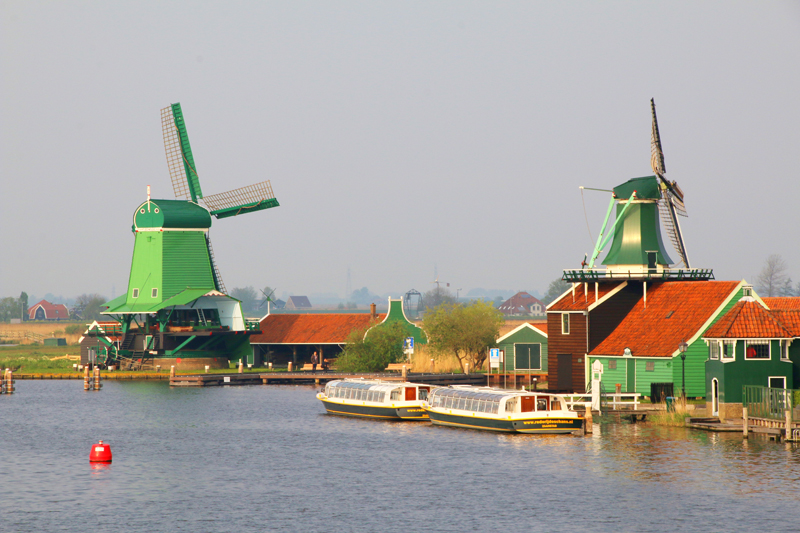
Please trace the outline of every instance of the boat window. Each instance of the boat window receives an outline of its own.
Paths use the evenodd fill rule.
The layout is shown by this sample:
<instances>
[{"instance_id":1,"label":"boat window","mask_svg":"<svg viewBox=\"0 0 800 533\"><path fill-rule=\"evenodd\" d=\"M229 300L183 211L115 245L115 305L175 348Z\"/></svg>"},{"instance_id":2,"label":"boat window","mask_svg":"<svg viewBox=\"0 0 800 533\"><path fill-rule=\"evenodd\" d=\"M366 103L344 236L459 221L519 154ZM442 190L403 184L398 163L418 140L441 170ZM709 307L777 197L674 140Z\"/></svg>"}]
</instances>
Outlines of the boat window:
<instances>
[{"instance_id":1,"label":"boat window","mask_svg":"<svg viewBox=\"0 0 800 533\"><path fill-rule=\"evenodd\" d=\"M510 398L506 401L505 408L505 412L510 413L514 412L515 410L516 405L517 401L517 398Z\"/></svg>"},{"instance_id":2,"label":"boat window","mask_svg":"<svg viewBox=\"0 0 800 533\"><path fill-rule=\"evenodd\" d=\"M418 390L418 394L419 400L427 400L428 396L428 391L427 389L419 388Z\"/></svg>"},{"instance_id":3,"label":"boat window","mask_svg":"<svg viewBox=\"0 0 800 533\"><path fill-rule=\"evenodd\" d=\"M537 398L536 403L536 410L539 411L546 411L548 410L547 405L547 399L545 398Z\"/></svg>"},{"instance_id":4,"label":"boat window","mask_svg":"<svg viewBox=\"0 0 800 533\"><path fill-rule=\"evenodd\" d=\"M459 399L458 409L464 410L465 408L466 410L466 404L468 400L467 399L462 397L462 398Z\"/></svg>"},{"instance_id":5,"label":"boat window","mask_svg":"<svg viewBox=\"0 0 800 533\"><path fill-rule=\"evenodd\" d=\"M551 410L561 410L560 402L561 401L557 399L553 399L552 401L551 399Z\"/></svg>"},{"instance_id":6,"label":"boat window","mask_svg":"<svg viewBox=\"0 0 800 533\"><path fill-rule=\"evenodd\" d=\"M395 389L391 391L390 400L393 401L399 401L400 397L401 389Z\"/></svg>"},{"instance_id":7,"label":"boat window","mask_svg":"<svg viewBox=\"0 0 800 533\"><path fill-rule=\"evenodd\" d=\"M465 410L471 411L474 410L473 407L475 400L472 398L467 398L465 404Z\"/></svg>"},{"instance_id":8,"label":"boat window","mask_svg":"<svg viewBox=\"0 0 800 533\"><path fill-rule=\"evenodd\" d=\"M494 398L491 403L491 411L489 412L496 414L499 412L499 398Z\"/></svg>"},{"instance_id":9,"label":"boat window","mask_svg":"<svg viewBox=\"0 0 800 533\"><path fill-rule=\"evenodd\" d=\"M453 408L453 403L454 399L452 396L448 396L445 398L445 402L444 407L448 409Z\"/></svg>"},{"instance_id":10,"label":"boat window","mask_svg":"<svg viewBox=\"0 0 800 533\"><path fill-rule=\"evenodd\" d=\"M486 408L486 401L482 399L481 398L478 402L477 408L474 410L481 412L485 412Z\"/></svg>"}]
</instances>

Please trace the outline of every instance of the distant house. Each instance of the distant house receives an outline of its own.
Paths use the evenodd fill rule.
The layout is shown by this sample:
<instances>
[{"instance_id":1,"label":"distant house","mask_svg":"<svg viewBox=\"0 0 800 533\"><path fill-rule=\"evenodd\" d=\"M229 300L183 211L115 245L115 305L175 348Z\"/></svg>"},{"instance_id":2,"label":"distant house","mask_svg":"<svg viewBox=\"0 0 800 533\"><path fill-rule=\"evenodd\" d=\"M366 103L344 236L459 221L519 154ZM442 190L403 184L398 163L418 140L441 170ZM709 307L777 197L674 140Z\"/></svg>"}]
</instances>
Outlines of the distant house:
<instances>
[{"instance_id":1,"label":"distant house","mask_svg":"<svg viewBox=\"0 0 800 533\"><path fill-rule=\"evenodd\" d=\"M496 384L517 387L517 374L527 374L529 386L533 377L539 380L545 381L548 373L548 350L547 321L541 322L525 322L496 340L498 347L502 351L500 367L493 370L490 367L489 374L496 374L498 378L504 376L513 380L504 382L498 379Z\"/></svg>"},{"instance_id":2,"label":"distant house","mask_svg":"<svg viewBox=\"0 0 800 533\"><path fill-rule=\"evenodd\" d=\"M296 310L311 309L312 306L307 296L290 296L284 305L284 309L291 310Z\"/></svg>"},{"instance_id":3,"label":"distant house","mask_svg":"<svg viewBox=\"0 0 800 533\"><path fill-rule=\"evenodd\" d=\"M543 316L546 312L546 305L539 300L526 292L523 291L516 294L498 306L498 310L507 315L524 315Z\"/></svg>"},{"instance_id":4,"label":"distant house","mask_svg":"<svg viewBox=\"0 0 800 533\"><path fill-rule=\"evenodd\" d=\"M69 312L67 308L64 304L53 304L45 300L41 300L41 301L29 308L28 311L29 320L45 320L50 321L69 320Z\"/></svg>"}]
</instances>

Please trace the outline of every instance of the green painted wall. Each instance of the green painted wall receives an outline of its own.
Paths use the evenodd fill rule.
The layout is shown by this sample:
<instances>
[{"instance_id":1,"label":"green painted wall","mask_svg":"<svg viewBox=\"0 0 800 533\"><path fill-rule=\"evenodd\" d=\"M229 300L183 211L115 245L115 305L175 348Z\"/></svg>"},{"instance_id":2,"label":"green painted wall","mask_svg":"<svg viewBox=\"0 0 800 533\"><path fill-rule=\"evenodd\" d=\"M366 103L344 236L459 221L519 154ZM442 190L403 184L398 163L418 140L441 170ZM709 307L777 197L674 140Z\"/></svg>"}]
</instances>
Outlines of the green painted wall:
<instances>
[{"instance_id":1,"label":"green painted wall","mask_svg":"<svg viewBox=\"0 0 800 533\"><path fill-rule=\"evenodd\" d=\"M205 288L214 289L215 285L204 232L182 231L163 231L163 295L165 299L171 297L187 288Z\"/></svg>"},{"instance_id":2,"label":"green painted wall","mask_svg":"<svg viewBox=\"0 0 800 533\"><path fill-rule=\"evenodd\" d=\"M627 364L624 358L589 357L590 369L595 360L601 361L603 365L603 373L601 377L601 381L606 392L614 392L616 384L620 384L623 392L635 392L627 390ZM616 361L616 369L611 369L608 363L612 360Z\"/></svg>"},{"instance_id":3,"label":"green painted wall","mask_svg":"<svg viewBox=\"0 0 800 533\"><path fill-rule=\"evenodd\" d=\"M162 302L163 296L161 289L162 283L162 272L161 268L163 232L146 231L148 232L136 232L134 248L126 302L130 305L149 303L156 304ZM152 298L152 288L159 289L157 298ZM133 292L135 288L139 288L139 298L133 298Z\"/></svg>"},{"instance_id":4,"label":"green painted wall","mask_svg":"<svg viewBox=\"0 0 800 533\"><path fill-rule=\"evenodd\" d=\"M387 316L383 322L375 326L375 328L394 323L399 322L404 325L408 337L413 337L415 346L427 344L427 337L424 330L407 320L403 312L402 305L402 300L390 300L390 304Z\"/></svg>"},{"instance_id":5,"label":"green painted wall","mask_svg":"<svg viewBox=\"0 0 800 533\"><path fill-rule=\"evenodd\" d=\"M672 381L672 368L673 363L670 358L665 358L661 359L635 359L636 365L636 391L643 396L651 396L651 383L668 383ZM652 363L653 370L647 371L647 363Z\"/></svg>"},{"instance_id":6,"label":"green painted wall","mask_svg":"<svg viewBox=\"0 0 800 533\"><path fill-rule=\"evenodd\" d=\"M537 330L526 327L517 332L498 343L498 348L504 350L505 358L505 372L516 372L515 363L515 344L541 344L541 370L530 370L533 372L539 372L546 373L548 369L547 356L548 352L547 337ZM529 369L520 369L519 373L527 373ZM503 365L501 364L500 372L503 370Z\"/></svg>"}]
</instances>

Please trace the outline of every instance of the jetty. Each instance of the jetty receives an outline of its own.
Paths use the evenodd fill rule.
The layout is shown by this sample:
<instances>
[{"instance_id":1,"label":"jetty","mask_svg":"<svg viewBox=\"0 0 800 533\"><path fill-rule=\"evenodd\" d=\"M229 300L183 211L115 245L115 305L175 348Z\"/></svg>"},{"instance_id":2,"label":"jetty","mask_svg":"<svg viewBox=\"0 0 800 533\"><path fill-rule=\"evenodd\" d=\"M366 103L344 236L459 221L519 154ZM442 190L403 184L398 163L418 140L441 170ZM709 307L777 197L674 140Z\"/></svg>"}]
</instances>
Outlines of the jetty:
<instances>
[{"instance_id":1,"label":"jetty","mask_svg":"<svg viewBox=\"0 0 800 533\"><path fill-rule=\"evenodd\" d=\"M332 371L322 372L297 371L293 372L242 373L175 375L170 377L170 385L196 387L266 384L321 384L332 380L351 379L379 379L385 381L410 382L444 386L451 385L484 385L486 381L486 374L480 373L407 373L405 377L400 373L352 373Z\"/></svg>"}]
</instances>

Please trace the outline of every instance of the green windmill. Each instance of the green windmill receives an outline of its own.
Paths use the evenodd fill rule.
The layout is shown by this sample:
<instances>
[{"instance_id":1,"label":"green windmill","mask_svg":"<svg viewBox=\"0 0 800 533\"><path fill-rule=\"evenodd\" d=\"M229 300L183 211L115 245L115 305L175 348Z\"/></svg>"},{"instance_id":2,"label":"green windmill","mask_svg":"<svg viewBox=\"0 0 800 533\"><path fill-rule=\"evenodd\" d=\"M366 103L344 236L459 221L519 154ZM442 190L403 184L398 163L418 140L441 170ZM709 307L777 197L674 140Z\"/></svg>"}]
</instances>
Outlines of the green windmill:
<instances>
[{"instance_id":1,"label":"green windmill","mask_svg":"<svg viewBox=\"0 0 800 533\"><path fill-rule=\"evenodd\" d=\"M587 263L585 259L580 270L565 270L563 280L577 282L623 279L663 279L700 280L713 279L713 270L691 268L678 216L687 217L683 192L675 181L666 180L664 158L654 102L651 98L652 129L651 136L651 166L655 175L631 179L613 189L607 213L591 258ZM660 220L680 260L673 264L662 239ZM595 262L608 243L611 243L603 262L606 268L602 270L595 268ZM614 223L609 226L609 218L616 205L616 215Z\"/></svg>"},{"instance_id":2,"label":"green windmill","mask_svg":"<svg viewBox=\"0 0 800 533\"><path fill-rule=\"evenodd\" d=\"M122 340L113 342L107 327L98 326L94 335L102 345L100 351L108 364L115 363L141 368L147 365L177 366L182 369L210 367L227 368L229 360L253 362L249 339L250 333L259 329L257 324L249 325L243 314L240 302L228 296L217 267L208 234L214 217L220 219L279 206L269 181L214 195L203 196L180 105L174 104L161 110L166 155L176 199L151 199L149 185L147 200L138 206L133 216L134 249L127 293L107 303L105 313L119 323L116 333Z\"/></svg>"}]
</instances>

